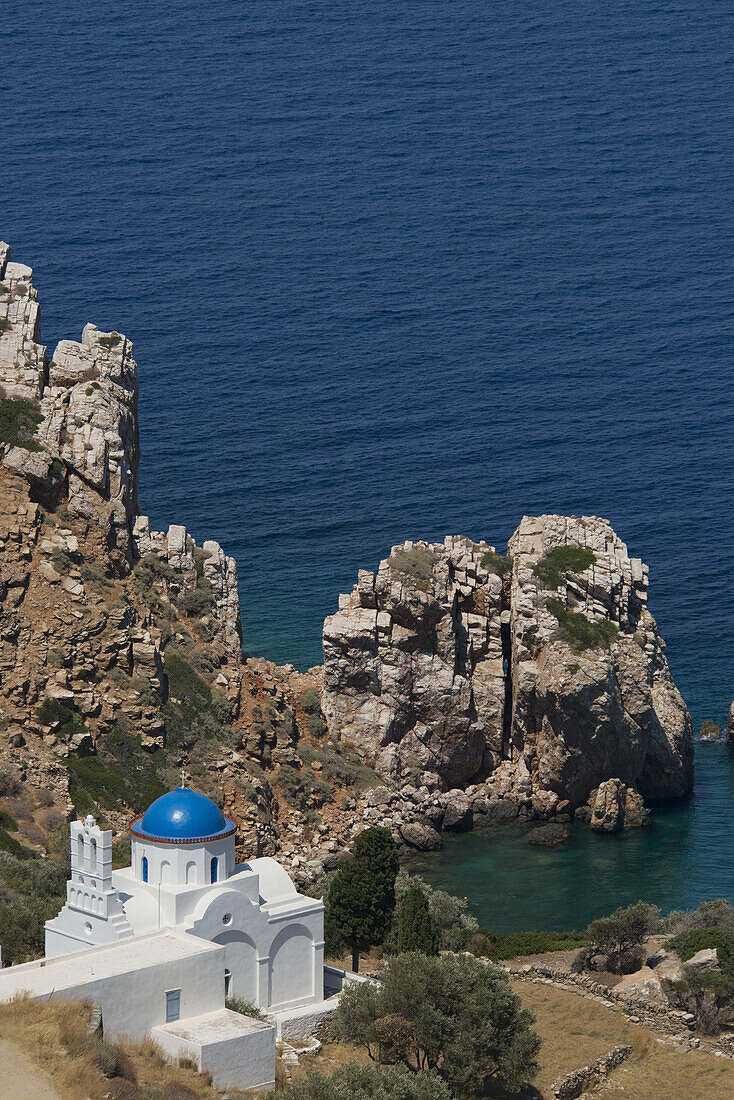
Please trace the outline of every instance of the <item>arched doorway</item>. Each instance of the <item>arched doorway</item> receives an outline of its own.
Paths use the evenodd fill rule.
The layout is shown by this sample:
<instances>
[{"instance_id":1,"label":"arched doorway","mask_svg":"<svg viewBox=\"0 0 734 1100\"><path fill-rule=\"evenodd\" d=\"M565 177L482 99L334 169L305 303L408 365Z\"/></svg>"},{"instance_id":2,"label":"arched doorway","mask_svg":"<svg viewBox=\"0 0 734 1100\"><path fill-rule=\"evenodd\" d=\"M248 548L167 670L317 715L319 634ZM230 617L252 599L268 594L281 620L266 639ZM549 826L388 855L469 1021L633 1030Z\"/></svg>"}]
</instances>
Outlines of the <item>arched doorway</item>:
<instances>
[{"instance_id":1,"label":"arched doorway","mask_svg":"<svg viewBox=\"0 0 734 1100\"><path fill-rule=\"evenodd\" d=\"M225 946L225 973L229 972L230 976L227 986L227 994L240 997L258 1005L257 952L254 942L242 932L235 930L220 933L212 942Z\"/></svg>"},{"instance_id":2,"label":"arched doorway","mask_svg":"<svg viewBox=\"0 0 734 1100\"><path fill-rule=\"evenodd\" d=\"M313 983L314 951L311 933L305 927L298 925L291 925L280 932L273 942L270 952L269 983L269 1007L276 1008L280 1005L286 1005L313 996Z\"/></svg>"}]
</instances>

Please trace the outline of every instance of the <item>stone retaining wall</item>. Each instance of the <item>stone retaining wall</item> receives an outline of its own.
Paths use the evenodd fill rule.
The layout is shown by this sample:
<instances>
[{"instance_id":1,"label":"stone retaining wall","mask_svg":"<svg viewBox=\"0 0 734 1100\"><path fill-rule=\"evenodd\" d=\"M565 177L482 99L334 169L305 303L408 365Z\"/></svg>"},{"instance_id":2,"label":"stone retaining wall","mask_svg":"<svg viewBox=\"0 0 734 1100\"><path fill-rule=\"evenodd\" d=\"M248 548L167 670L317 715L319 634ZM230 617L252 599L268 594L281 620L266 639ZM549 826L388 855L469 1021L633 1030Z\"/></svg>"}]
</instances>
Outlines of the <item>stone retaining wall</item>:
<instances>
[{"instance_id":1,"label":"stone retaining wall","mask_svg":"<svg viewBox=\"0 0 734 1100\"><path fill-rule=\"evenodd\" d=\"M628 1057L632 1051L632 1045L621 1045L614 1048L591 1064L556 1079L551 1086L551 1097L555 1100L575 1100L590 1088L595 1086Z\"/></svg>"},{"instance_id":2,"label":"stone retaining wall","mask_svg":"<svg viewBox=\"0 0 734 1100\"><path fill-rule=\"evenodd\" d=\"M638 1024L663 1034L682 1051L701 1047L734 1059L734 1033L711 1037L700 1038L694 1035L695 1018L693 1014L633 997L628 992L623 996L612 987L605 986L586 974L577 974L558 967L531 964L515 965L508 963L499 963L512 979L530 981L536 984L545 984L584 996L591 997L606 1007L620 1009L631 1023Z\"/></svg>"}]
</instances>

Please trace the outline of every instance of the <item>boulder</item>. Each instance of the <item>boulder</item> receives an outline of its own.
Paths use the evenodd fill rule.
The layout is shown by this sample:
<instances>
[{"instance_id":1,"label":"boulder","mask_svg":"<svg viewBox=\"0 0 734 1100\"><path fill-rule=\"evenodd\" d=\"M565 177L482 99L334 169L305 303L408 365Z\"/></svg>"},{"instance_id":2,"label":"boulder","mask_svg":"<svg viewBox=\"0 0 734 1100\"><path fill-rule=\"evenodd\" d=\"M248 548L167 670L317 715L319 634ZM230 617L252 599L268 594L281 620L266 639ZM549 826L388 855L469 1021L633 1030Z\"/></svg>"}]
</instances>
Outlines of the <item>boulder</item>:
<instances>
[{"instance_id":1,"label":"boulder","mask_svg":"<svg viewBox=\"0 0 734 1100\"><path fill-rule=\"evenodd\" d=\"M673 982L677 982L685 980L685 972L680 959L677 955L670 954L656 962L652 960L648 960L648 965L652 966L656 975L661 981L665 980Z\"/></svg>"},{"instance_id":2,"label":"boulder","mask_svg":"<svg viewBox=\"0 0 734 1100\"><path fill-rule=\"evenodd\" d=\"M589 800L590 815L589 820L590 827L595 831L613 832L621 829L647 825L651 821L641 795L632 788L628 788L618 779L614 778L602 783L597 790L593 791Z\"/></svg>"},{"instance_id":3,"label":"boulder","mask_svg":"<svg viewBox=\"0 0 734 1100\"><path fill-rule=\"evenodd\" d=\"M726 735L726 740L728 744L734 744L734 701L732 701L729 708L727 720Z\"/></svg>"},{"instance_id":4,"label":"boulder","mask_svg":"<svg viewBox=\"0 0 734 1100\"><path fill-rule=\"evenodd\" d=\"M684 963L687 970L708 970L718 968L718 953L716 948L701 949Z\"/></svg>"},{"instance_id":5,"label":"boulder","mask_svg":"<svg viewBox=\"0 0 734 1100\"><path fill-rule=\"evenodd\" d=\"M473 823L472 804L469 797L458 791L452 791L447 798L444 809L443 826L444 830L455 831L464 831L470 829Z\"/></svg>"},{"instance_id":6,"label":"boulder","mask_svg":"<svg viewBox=\"0 0 734 1100\"><path fill-rule=\"evenodd\" d=\"M620 997L627 1000L643 1000L653 1004L661 1005L668 1004L658 974L650 968L646 966L639 970L622 978L615 988L615 993Z\"/></svg>"},{"instance_id":7,"label":"boulder","mask_svg":"<svg viewBox=\"0 0 734 1100\"><path fill-rule=\"evenodd\" d=\"M651 819L648 811L640 794L629 786L626 790L624 809L624 818L623 820L624 828L630 828L649 825Z\"/></svg>"},{"instance_id":8,"label":"boulder","mask_svg":"<svg viewBox=\"0 0 734 1100\"><path fill-rule=\"evenodd\" d=\"M623 826L626 786L617 778L608 780L600 785L598 789L592 792L589 801L591 811L590 828L596 831L612 832L620 830Z\"/></svg>"},{"instance_id":9,"label":"boulder","mask_svg":"<svg viewBox=\"0 0 734 1100\"><path fill-rule=\"evenodd\" d=\"M554 846L567 840L569 835L569 830L561 824L553 822L535 828L529 831L526 838L529 843L535 845L550 846Z\"/></svg>"},{"instance_id":10,"label":"boulder","mask_svg":"<svg viewBox=\"0 0 734 1100\"><path fill-rule=\"evenodd\" d=\"M428 825L417 822L410 822L401 826L400 833L406 844L420 851L431 851L439 849L442 844L440 834L434 829Z\"/></svg>"}]
</instances>

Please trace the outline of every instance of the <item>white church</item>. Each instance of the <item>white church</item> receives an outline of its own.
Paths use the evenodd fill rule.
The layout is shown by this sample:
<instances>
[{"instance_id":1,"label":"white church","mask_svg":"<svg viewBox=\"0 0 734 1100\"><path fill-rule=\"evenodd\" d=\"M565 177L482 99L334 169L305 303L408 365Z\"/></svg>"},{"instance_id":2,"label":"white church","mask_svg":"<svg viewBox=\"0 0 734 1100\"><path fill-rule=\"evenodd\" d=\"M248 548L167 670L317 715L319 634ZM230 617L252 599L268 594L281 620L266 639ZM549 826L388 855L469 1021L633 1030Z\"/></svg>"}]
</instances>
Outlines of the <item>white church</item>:
<instances>
[{"instance_id":1,"label":"white church","mask_svg":"<svg viewBox=\"0 0 734 1100\"><path fill-rule=\"evenodd\" d=\"M160 797L131 826L131 867L112 871L112 832L100 830L91 816L71 824L71 878L67 885L67 902L57 916L46 923L44 959L0 970L0 1001L25 991L35 998L57 997L85 999L100 1005L105 1036L153 1037L170 1057L192 1057L200 1069L211 1071L216 1086L266 1090L274 1084L276 1039L306 1038L335 1007L344 973L323 965L323 902L298 893L286 871L271 857L235 863L235 826L208 797L183 786ZM261 1020L225 1008L228 995L257 1004Z\"/></svg>"}]
</instances>

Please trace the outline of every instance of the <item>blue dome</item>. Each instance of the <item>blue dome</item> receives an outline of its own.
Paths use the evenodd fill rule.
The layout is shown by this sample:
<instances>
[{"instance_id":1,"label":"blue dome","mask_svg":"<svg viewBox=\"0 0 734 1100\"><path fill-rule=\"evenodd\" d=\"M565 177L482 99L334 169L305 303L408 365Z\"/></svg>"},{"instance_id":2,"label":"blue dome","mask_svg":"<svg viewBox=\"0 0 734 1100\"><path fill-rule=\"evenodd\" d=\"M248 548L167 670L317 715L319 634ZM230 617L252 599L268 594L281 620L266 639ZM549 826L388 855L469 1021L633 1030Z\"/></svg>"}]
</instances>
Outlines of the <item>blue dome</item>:
<instances>
[{"instance_id":1,"label":"blue dome","mask_svg":"<svg viewBox=\"0 0 734 1100\"><path fill-rule=\"evenodd\" d=\"M198 792L182 787L161 796L153 802L140 820L134 823L133 830L136 834L142 834L152 839L188 841L209 838L229 832L235 827L222 813L212 800Z\"/></svg>"}]
</instances>

